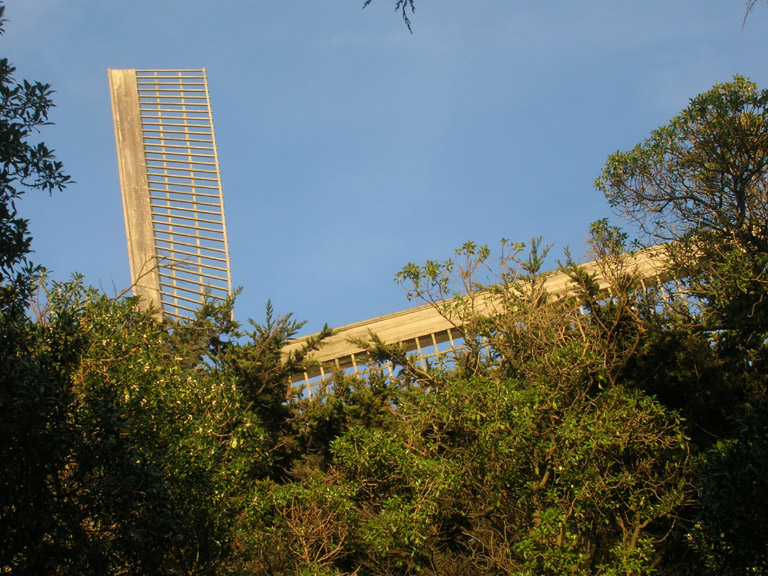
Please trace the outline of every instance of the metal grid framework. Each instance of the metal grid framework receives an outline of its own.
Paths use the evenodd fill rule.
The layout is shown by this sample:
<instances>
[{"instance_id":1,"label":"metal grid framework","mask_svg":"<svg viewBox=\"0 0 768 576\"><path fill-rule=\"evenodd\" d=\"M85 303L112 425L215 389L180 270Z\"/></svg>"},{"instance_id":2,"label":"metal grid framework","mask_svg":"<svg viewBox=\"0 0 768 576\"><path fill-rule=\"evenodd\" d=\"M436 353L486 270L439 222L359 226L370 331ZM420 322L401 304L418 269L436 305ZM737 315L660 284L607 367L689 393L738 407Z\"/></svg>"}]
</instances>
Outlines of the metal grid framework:
<instances>
[{"instance_id":1,"label":"metal grid framework","mask_svg":"<svg viewBox=\"0 0 768 576\"><path fill-rule=\"evenodd\" d=\"M205 299L221 302L232 293L224 208L217 153L205 69L197 70L110 70L119 157L131 141L120 132L139 129L137 139L140 150L133 156L143 164L135 184L126 180L124 173L130 173L127 166L121 173L129 247L140 236L130 229L147 225L132 218L125 194L136 193L146 196L135 200L143 207L136 218L148 218L151 224L151 247L143 253L144 259L153 258L153 263L131 261L132 280L136 285L144 274L155 276L143 284L151 286L142 295L170 317L191 318ZM129 118L137 113L138 119Z\"/></svg>"}]
</instances>

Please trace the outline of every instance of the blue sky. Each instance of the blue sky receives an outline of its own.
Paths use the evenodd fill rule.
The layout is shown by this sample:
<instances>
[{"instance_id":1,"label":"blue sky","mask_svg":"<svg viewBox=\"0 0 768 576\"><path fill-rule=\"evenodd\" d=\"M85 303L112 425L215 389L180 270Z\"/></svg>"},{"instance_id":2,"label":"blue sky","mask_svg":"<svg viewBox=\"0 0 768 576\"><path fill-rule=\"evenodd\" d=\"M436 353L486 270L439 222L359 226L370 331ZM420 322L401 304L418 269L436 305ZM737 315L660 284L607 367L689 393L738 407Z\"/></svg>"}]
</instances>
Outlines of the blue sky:
<instances>
[{"instance_id":1,"label":"blue sky","mask_svg":"<svg viewBox=\"0 0 768 576\"><path fill-rule=\"evenodd\" d=\"M43 136L77 182L61 194L26 196L20 208L31 224L35 261L48 267L57 280L80 271L89 282L114 295L130 284L107 76L107 68L207 68L224 192L233 282L243 287L235 317L262 319L264 304L271 298L277 312L308 320L305 333L326 324L339 326L411 306L392 278L406 263L447 258L466 240L495 245L501 237L524 241L543 234L558 256L566 245L581 255L588 223L611 214L592 184L610 153L633 146L685 107L690 98L740 73L768 89L768 7L759 2L743 29L744 3L707 0L594 1L558 3L487 0L417 0L412 36L395 13L393 0L378 0L362 11L362 0L132 0L7 0L2 53L17 66L17 77L52 83L57 107Z\"/></svg>"}]
</instances>

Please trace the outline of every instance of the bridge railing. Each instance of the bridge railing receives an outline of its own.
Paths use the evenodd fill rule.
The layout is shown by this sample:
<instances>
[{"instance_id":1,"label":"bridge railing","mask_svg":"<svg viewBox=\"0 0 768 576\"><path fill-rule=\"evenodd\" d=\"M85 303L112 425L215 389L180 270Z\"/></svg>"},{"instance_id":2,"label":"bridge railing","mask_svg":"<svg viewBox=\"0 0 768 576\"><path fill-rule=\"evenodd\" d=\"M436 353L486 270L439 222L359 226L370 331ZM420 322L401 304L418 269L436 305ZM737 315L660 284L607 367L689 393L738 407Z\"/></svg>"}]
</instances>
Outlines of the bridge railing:
<instances>
[{"instance_id":1,"label":"bridge railing","mask_svg":"<svg viewBox=\"0 0 768 576\"><path fill-rule=\"evenodd\" d=\"M450 354L464 347L460 318L449 318L440 311L447 307L427 304L337 328L310 357L314 365L302 373L293 375L292 382L294 394L311 396L314 389L334 373L363 374L376 370L392 371L392 365L372 366L365 349L359 344L359 340L368 341L373 333L384 343L402 345L408 353L412 353L423 368L441 362ZM654 284L661 285L670 280L663 246L657 246L627 255L626 267L628 272L634 272L645 285ZM545 277L543 287L551 295L564 296L575 289L575 283L566 272L553 272ZM603 277L599 261L580 265L582 270L594 276L602 290L609 291L609 281ZM490 295L476 299L475 314L489 314L499 307L499 301ZM311 336L305 336L292 341L286 348L286 353L300 349Z\"/></svg>"}]
</instances>

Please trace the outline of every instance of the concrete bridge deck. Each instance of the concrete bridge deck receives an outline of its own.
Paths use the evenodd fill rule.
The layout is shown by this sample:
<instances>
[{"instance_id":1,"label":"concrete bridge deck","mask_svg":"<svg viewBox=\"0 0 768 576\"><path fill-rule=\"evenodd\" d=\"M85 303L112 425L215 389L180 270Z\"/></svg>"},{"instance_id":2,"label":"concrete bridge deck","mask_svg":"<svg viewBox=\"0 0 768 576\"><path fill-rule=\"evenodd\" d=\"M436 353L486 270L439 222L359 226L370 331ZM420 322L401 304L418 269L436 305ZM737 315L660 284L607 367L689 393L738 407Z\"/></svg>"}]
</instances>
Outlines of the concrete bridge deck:
<instances>
[{"instance_id":1,"label":"concrete bridge deck","mask_svg":"<svg viewBox=\"0 0 768 576\"><path fill-rule=\"evenodd\" d=\"M308 394L313 386L335 372L364 373L370 370L366 352L355 340L369 340L371 333L376 334L385 344L403 344L409 353L414 353L425 367L428 360L436 359L451 351L462 347L459 319L447 319L432 303L419 306L337 328L332 336L326 339L320 349L312 353L311 357L317 364L313 369L293 377L293 384L304 385ZM633 253L628 258L628 271L634 271L645 283L657 283L669 280L662 245ZM545 277L544 288L550 294L564 296L576 287L570 277L564 272L553 272ZM489 295L477 299L476 312L482 314L492 313L499 303ZM581 265L582 269L595 276L601 288L608 289L608 283L602 276L597 261ZM293 341L285 348L287 353L297 350L304 345L311 336L304 336Z\"/></svg>"}]
</instances>

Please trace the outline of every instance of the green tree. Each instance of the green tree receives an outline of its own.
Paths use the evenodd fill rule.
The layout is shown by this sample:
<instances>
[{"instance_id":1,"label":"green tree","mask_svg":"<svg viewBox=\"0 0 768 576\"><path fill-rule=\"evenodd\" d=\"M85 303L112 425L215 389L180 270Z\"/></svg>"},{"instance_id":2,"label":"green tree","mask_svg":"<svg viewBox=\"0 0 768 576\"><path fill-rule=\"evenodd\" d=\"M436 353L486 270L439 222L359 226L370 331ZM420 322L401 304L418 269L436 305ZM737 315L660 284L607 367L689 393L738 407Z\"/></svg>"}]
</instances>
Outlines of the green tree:
<instances>
[{"instance_id":1,"label":"green tree","mask_svg":"<svg viewBox=\"0 0 768 576\"><path fill-rule=\"evenodd\" d=\"M698 516L691 538L712 574L765 574L766 543L743 527L764 525L766 510L753 504L768 500L765 483L754 480L755 471L764 470L760 447L765 445L763 428L754 425L756 412L763 412L768 386L765 375L768 364L768 129L768 91L737 75L731 82L720 84L691 100L687 108L633 149L610 156L596 184L617 213L639 227L642 243L667 242L665 250L676 281L669 289L685 296L684 305L663 305L669 329L646 340L634 363L641 385L684 413L702 461L698 481Z\"/></svg>"},{"instance_id":2,"label":"green tree","mask_svg":"<svg viewBox=\"0 0 768 576\"><path fill-rule=\"evenodd\" d=\"M16 367L4 389L2 461L3 492L0 513L4 527L1 552L3 570L15 574L211 574L227 555L230 519L248 479L266 474L270 468L267 434L254 414L248 411L235 382L201 362L208 349L187 347L182 358L178 341L191 330L199 337L203 323L166 327L138 308L134 298L116 301L75 281L41 288L42 309L35 309L35 317L16 324L20 345L10 362ZM214 325L202 342L217 336Z\"/></svg>"},{"instance_id":3,"label":"green tree","mask_svg":"<svg viewBox=\"0 0 768 576\"><path fill-rule=\"evenodd\" d=\"M426 300L462 328L465 350L424 370L399 349L373 339L367 344L372 360L388 360L401 368L399 376L356 379L340 375L311 399L292 405L294 434L305 457L296 459L286 479L262 485L249 510L247 533L260 536L250 549L272 551L249 565L252 573L393 574L650 574L675 564L678 518L691 494L689 444L679 417L635 384L630 361L646 332L662 327L655 319L659 292L631 274L632 256L623 253L623 235L603 222L593 227L595 252L604 255L602 274L609 281L611 296L569 262L564 265L572 274L576 292L565 298L552 298L542 289L546 276L541 272L546 250L538 240L528 254L522 245L506 243L496 267L487 248L467 242L450 261L407 266L399 276L413 297Z\"/></svg>"},{"instance_id":4,"label":"green tree","mask_svg":"<svg viewBox=\"0 0 768 576\"><path fill-rule=\"evenodd\" d=\"M56 160L51 150L42 142L36 142L33 137L40 127L48 124L48 113L53 105L51 98L52 91L49 85L38 82L31 83L27 81L16 83L13 77L15 69L4 57L0 62L0 309L4 310L19 301L14 292L19 290L28 295L28 277L31 271L27 261L31 242L27 220L20 216L17 209L17 201L28 190L54 191L62 189L71 178L62 171L62 164ZM3 32L5 6L0 3L0 36Z\"/></svg>"},{"instance_id":5,"label":"green tree","mask_svg":"<svg viewBox=\"0 0 768 576\"><path fill-rule=\"evenodd\" d=\"M3 528L0 538L0 561L5 571L31 542L40 542L50 516L52 504L45 496L48 489L50 465L60 460L56 441L63 433L64 414L58 401L65 392L58 386L60 365L46 365L28 354L35 345L24 313L34 286L36 270L27 260L31 241L26 220L18 213L17 202L24 193L31 190L51 191L63 188L69 179L46 145L33 139L37 130L47 123L48 113L52 106L50 86L40 83L16 82L13 77L15 69L6 59L0 59L0 458L0 517ZM0 4L0 35L4 21L5 7ZM52 547L60 545L52 540L47 546Z\"/></svg>"},{"instance_id":6,"label":"green tree","mask_svg":"<svg viewBox=\"0 0 768 576\"><path fill-rule=\"evenodd\" d=\"M706 319L713 329L739 329L744 336L765 328L766 258L768 246L768 91L758 89L754 83L737 75L732 82L721 84L691 100L690 105L667 125L655 130L648 139L629 152L618 152L609 157L596 185L606 196L613 209L638 227L652 243L669 242L669 255L679 277L689 278L691 292L706 301Z\"/></svg>"},{"instance_id":7,"label":"green tree","mask_svg":"<svg viewBox=\"0 0 768 576\"><path fill-rule=\"evenodd\" d=\"M668 260L683 290L697 307L678 307L674 312L679 326L688 330L691 338L715 351L717 360L708 367L719 373L720 387L729 391L730 400L722 406L728 410L752 396L765 396L766 385L763 375L768 367L768 349L765 344L768 333L768 159L768 93L745 78L735 77L732 82L721 84L692 99L690 105L667 125L655 130L648 139L629 152L618 152L608 158L605 168L596 183L616 212L638 226L646 243L665 242ZM712 405L724 398L710 387Z\"/></svg>"},{"instance_id":8,"label":"green tree","mask_svg":"<svg viewBox=\"0 0 768 576\"><path fill-rule=\"evenodd\" d=\"M661 329L656 310L661 295L654 286L647 286L632 271L632 256L625 253L624 234L601 221L592 226L592 255L597 261L603 286L567 258L562 269L570 274L576 289L568 298L546 294L541 268L547 252L536 239L527 255L522 246L505 243L496 267L489 270L485 282L478 278L483 266L490 262L488 249L468 243L457 252L458 258L443 264L429 263L424 267L407 267L401 275L413 294L426 299L455 319L455 303L471 316L463 319L464 335L485 357L471 384L478 388L478 376L491 379L490 395L477 405L480 418L465 425L462 435L472 439L487 413L508 420L491 422L489 444L472 443L464 458L489 454L478 466L475 492L485 490L490 503L508 493L515 503L478 516L478 533L473 539L484 544L472 553L473 558L497 550L496 568L508 573L647 573L666 560L668 546L649 544L673 528L689 487L688 447L678 417L638 389L630 364L648 333ZM448 288L448 277L458 277L459 299ZM638 443L613 445L626 432ZM500 483L489 483L488 470L498 470ZM632 478L631 488L618 478ZM651 427L659 432L648 437ZM642 510L629 503L642 503Z\"/></svg>"},{"instance_id":9,"label":"green tree","mask_svg":"<svg viewBox=\"0 0 768 576\"><path fill-rule=\"evenodd\" d=\"M279 354L273 354L276 326L288 329L284 320L267 320L272 329L256 334L253 341L236 344L237 326L231 322L231 301L220 309L204 306L196 319L184 323L158 322L149 312L141 310L134 298L112 299L91 288L85 288L79 278L67 283L43 283L32 307L33 316L15 324L19 337L14 358L3 359L16 368L7 384L0 451L3 486L0 514L5 529L0 544L3 571L19 574L213 574L246 566L259 549L246 545L254 538L242 529L259 482L285 479L286 454L293 454L273 438L286 436L282 416L267 420L274 391L280 389L284 399L287 382ZM248 380L235 362L244 359L253 363Z\"/></svg>"}]
</instances>

